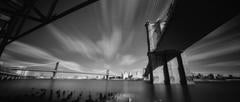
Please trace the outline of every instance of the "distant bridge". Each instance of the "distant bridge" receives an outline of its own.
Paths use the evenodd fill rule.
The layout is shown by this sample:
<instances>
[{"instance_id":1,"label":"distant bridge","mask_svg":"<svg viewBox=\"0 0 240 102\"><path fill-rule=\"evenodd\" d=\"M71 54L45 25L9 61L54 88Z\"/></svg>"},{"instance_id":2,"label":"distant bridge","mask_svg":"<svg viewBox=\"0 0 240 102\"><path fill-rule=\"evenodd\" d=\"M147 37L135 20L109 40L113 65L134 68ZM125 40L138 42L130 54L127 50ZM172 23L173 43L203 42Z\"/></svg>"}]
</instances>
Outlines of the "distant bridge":
<instances>
[{"instance_id":1,"label":"distant bridge","mask_svg":"<svg viewBox=\"0 0 240 102\"><path fill-rule=\"evenodd\" d=\"M109 70L99 72L99 73L84 72L76 71L66 71L58 70L59 64L59 62L57 62L54 69L39 69L29 68L35 66L41 66L39 67L43 66L50 65L54 63L43 64L39 64L28 66L23 67L25 68L19 67L11 67L7 69L14 70L25 71L40 72L49 72L53 73L52 79L55 78L56 74L59 73L66 73L77 74L81 74L96 75L101 75L106 76L107 80L109 77L110 76L117 76L116 74Z\"/></svg>"},{"instance_id":2,"label":"distant bridge","mask_svg":"<svg viewBox=\"0 0 240 102\"><path fill-rule=\"evenodd\" d=\"M65 71L51 70L46 70L34 69L30 69L16 68L9 68L12 70L28 71L39 72L48 72L61 73L66 73L79 74L84 74L97 75L106 75L108 74L96 73L86 72L72 71ZM115 76L117 75L113 75L109 74L109 76Z\"/></svg>"}]
</instances>

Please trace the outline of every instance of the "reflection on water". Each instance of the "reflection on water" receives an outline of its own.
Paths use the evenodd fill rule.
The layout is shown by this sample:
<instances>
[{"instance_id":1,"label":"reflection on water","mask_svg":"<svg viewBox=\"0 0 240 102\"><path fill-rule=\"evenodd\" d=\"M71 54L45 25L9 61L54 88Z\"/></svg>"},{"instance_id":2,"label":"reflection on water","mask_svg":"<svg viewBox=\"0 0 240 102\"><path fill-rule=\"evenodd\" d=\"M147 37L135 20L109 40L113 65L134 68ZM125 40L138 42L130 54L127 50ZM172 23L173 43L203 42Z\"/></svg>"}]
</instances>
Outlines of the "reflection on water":
<instances>
[{"instance_id":1,"label":"reflection on water","mask_svg":"<svg viewBox=\"0 0 240 102\"><path fill-rule=\"evenodd\" d=\"M95 80L14 80L10 81L1 81L0 84L0 101L7 98L12 98L21 97L33 94L38 97L45 98L49 100L49 96L52 101L53 102L57 100L65 99L68 97L70 98L63 102L77 102L76 100L78 99L78 102L85 102L90 98L96 101L91 102L101 102L100 99L103 99L104 95L106 100L103 102L210 102L214 101L223 102L236 99L239 97L235 95L240 95L239 87L240 83L205 83L187 86L182 86L178 84L167 86L162 84L158 84L152 85L146 82L142 81L117 81ZM41 91L41 90L46 90L45 93ZM115 101L105 101L108 100L114 100ZM66 93L63 95L64 90ZM79 96L81 93L81 97ZM42 95L44 93L46 94Z\"/></svg>"}]
</instances>

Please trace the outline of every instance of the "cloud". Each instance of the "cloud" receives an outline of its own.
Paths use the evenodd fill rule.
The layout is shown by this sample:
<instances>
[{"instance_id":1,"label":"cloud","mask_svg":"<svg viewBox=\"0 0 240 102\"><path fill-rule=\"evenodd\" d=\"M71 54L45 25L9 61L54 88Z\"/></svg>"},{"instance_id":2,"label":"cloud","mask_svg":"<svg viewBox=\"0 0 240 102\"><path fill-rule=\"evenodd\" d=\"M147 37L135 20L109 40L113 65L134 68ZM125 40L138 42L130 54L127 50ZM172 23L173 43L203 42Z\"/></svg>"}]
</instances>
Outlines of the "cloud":
<instances>
[{"instance_id":1,"label":"cloud","mask_svg":"<svg viewBox=\"0 0 240 102\"><path fill-rule=\"evenodd\" d=\"M97 42L97 43L99 47L103 52L102 54L108 59L109 59L113 58L116 54L116 51L117 53L119 47L121 43L121 31L118 29L117 28L113 29L113 31L111 37L109 37L103 36L101 40Z\"/></svg>"},{"instance_id":2,"label":"cloud","mask_svg":"<svg viewBox=\"0 0 240 102\"><path fill-rule=\"evenodd\" d=\"M6 67L17 67L30 66L37 65L37 63L30 62L26 61L22 61L13 59L3 59L5 60L1 59L0 63L1 61L1 65L4 65Z\"/></svg>"},{"instance_id":3,"label":"cloud","mask_svg":"<svg viewBox=\"0 0 240 102\"><path fill-rule=\"evenodd\" d=\"M57 28L53 25L49 24L51 25L48 25L47 27L51 32L51 34L53 34L65 49L66 50L72 51L73 52L77 52L91 59L95 59L97 53L101 53L101 50L90 40L86 38L84 38L84 40L77 39L76 37L72 37L68 35L63 32L62 32Z\"/></svg>"},{"instance_id":4,"label":"cloud","mask_svg":"<svg viewBox=\"0 0 240 102\"><path fill-rule=\"evenodd\" d=\"M83 67L79 64L71 61L67 61L61 60L60 63L60 67L62 64L63 67L74 71L82 71L79 69L85 68Z\"/></svg>"},{"instance_id":5,"label":"cloud","mask_svg":"<svg viewBox=\"0 0 240 102\"><path fill-rule=\"evenodd\" d=\"M114 57L121 43L121 35L122 35L121 31L117 28L113 29L111 36L109 37L102 35L102 39L96 41L96 43L92 41L85 37L83 37L84 39L77 38L75 37L71 37L68 33L68 35L62 32L57 28L53 25L48 25L47 27L52 33L61 43L66 49L73 52L77 52L89 58L90 59L98 60L97 56L100 55L104 56L104 58L110 59Z\"/></svg>"},{"instance_id":6,"label":"cloud","mask_svg":"<svg viewBox=\"0 0 240 102\"><path fill-rule=\"evenodd\" d=\"M134 64L137 60L136 58L131 55L126 55L124 56L123 56L119 64L122 65L130 65Z\"/></svg>"},{"instance_id":7,"label":"cloud","mask_svg":"<svg viewBox=\"0 0 240 102\"><path fill-rule=\"evenodd\" d=\"M77 62L63 60L56 57L55 57L49 53L39 48L26 44L19 42L15 41L17 42L14 42L6 48L6 50L3 55L2 62L4 62L4 65L13 67L13 66L17 67L24 66L33 68L39 66L50 67L54 66L58 60L63 67L71 70L80 71L80 69L85 68L80 65L81 64L75 63ZM32 62L29 58L28 61L22 61L17 58L16 54L19 55L21 55L30 58L37 58L41 60L43 60L48 63L38 63ZM12 53L9 53L10 52Z\"/></svg>"},{"instance_id":8,"label":"cloud","mask_svg":"<svg viewBox=\"0 0 240 102\"><path fill-rule=\"evenodd\" d=\"M206 66L210 68L215 67L216 68L223 67L227 68L231 66L240 66L240 64L238 60L236 61L232 61L220 62L207 64Z\"/></svg>"},{"instance_id":9,"label":"cloud","mask_svg":"<svg viewBox=\"0 0 240 102\"><path fill-rule=\"evenodd\" d=\"M227 54L232 54L230 53L236 52L240 50L239 41L237 42L223 42L222 41L221 46L214 45L212 50L209 48L207 49L206 47L206 52L202 53L189 56L188 55L188 60L190 61L194 61L204 59L206 59L217 56L223 56ZM189 53L191 52L186 52L187 56L188 54Z\"/></svg>"},{"instance_id":10,"label":"cloud","mask_svg":"<svg viewBox=\"0 0 240 102\"><path fill-rule=\"evenodd\" d=\"M5 55L7 51L8 52L14 52L12 53L25 56L29 56L33 58L35 58L51 61L53 61L57 58L55 57L54 57L45 51L44 51L39 48L31 46L30 45L19 42L16 41L16 42L11 43L10 45L6 47ZM8 56L10 56L9 53Z\"/></svg>"}]
</instances>

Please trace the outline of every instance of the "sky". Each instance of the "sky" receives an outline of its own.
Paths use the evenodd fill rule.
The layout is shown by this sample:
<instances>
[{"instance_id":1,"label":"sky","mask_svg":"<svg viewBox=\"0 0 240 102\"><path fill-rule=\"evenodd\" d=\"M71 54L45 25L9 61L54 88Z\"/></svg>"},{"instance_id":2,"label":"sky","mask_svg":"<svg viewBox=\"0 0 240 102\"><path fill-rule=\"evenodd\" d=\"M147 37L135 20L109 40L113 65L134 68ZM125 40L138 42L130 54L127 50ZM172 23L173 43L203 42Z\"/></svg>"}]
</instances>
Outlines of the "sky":
<instances>
[{"instance_id":1,"label":"sky","mask_svg":"<svg viewBox=\"0 0 240 102\"><path fill-rule=\"evenodd\" d=\"M113 73L141 71L145 68L148 62L147 57L147 47L146 30L144 25L147 20L154 21L165 14L170 1L168 0L100 0L63 18L52 23L14 42L7 46L0 60L7 66L25 66L33 68L38 68L53 69L56 62L60 61L60 70L69 70L87 72L105 72L106 69L110 69ZM202 39L191 46L184 51L183 55L185 67L186 68L193 72L220 72L239 73L240 51L240 32L239 30L240 24L235 22L240 21L240 16L236 16L236 17L222 25ZM60 3L59 6L62 10L74 4L78 0L72 0L66 3Z\"/></svg>"},{"instance_id":2,"label":"sky","mask_svg":"<svg viewBox=\"0 0 240 102\"><path fill-rule=\"evenodd\" d=\"M109 69L113 72L117 73L127 71L142 71L147 64L147 49L146 30L144 25L147 20L154 21L165 14L166 9L170 2L169 0L100 0L63 18L40 29L39 29L32 33L7 46L1 59L5 62L5 65L14 66L36 66L34 67L40 66L46 68L54 68L54 64L58 61L60 62L60 67L70 70L88 72L100 72ZM72 4L68 2L61 6L64 8ZM73 0L72 3L77 1Z\"/></svg>"}]
</instances>

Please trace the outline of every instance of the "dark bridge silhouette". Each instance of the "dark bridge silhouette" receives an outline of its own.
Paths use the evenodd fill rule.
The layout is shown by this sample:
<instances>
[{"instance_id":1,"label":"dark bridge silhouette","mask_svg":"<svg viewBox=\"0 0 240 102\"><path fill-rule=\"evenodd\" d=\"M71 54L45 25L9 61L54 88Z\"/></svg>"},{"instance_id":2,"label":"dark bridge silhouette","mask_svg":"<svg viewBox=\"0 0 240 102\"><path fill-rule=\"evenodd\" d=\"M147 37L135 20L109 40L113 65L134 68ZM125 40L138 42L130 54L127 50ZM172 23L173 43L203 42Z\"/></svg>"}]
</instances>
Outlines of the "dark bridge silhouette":
<instances>
[{"instance_id":1,"label":"dark bridge silhouette","mask_svg":"<svg viewBox=\"0 0 240 102\"><path fill-rule=\"evenodd\" d=\"M181 53L193 44L226 22L235 16L239 14L240 9L237 0L227 0L229 1L223 0L175 0L174 6L173 8L173 12L170 17L168 23L167 21L165 32L164 30L163 35L157 45L157 50L154 52L148 54L148 56L155 56L155 61L157 61L157 66L151 66L149 63L145 71L144 76L150 75L152 81L153 80L152 71L156 69L157 67L162 65L164 66L163 71L164 71L165 83L168 84L170 83L169 76L166 63L175 57L177 57L179 64L179 68L180 79L182 84L186 83L184 68L182 62Z\"/></svg>"}]
</instances>

